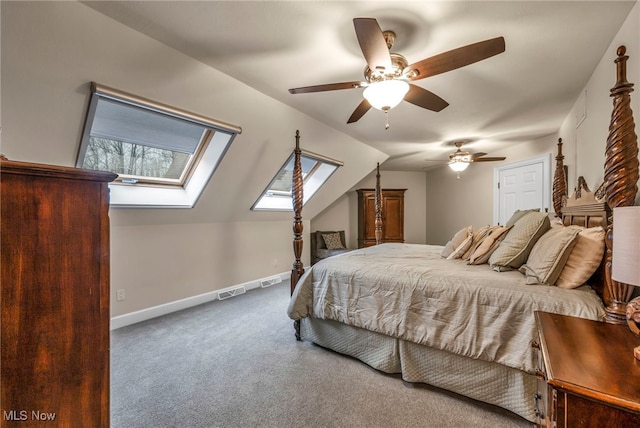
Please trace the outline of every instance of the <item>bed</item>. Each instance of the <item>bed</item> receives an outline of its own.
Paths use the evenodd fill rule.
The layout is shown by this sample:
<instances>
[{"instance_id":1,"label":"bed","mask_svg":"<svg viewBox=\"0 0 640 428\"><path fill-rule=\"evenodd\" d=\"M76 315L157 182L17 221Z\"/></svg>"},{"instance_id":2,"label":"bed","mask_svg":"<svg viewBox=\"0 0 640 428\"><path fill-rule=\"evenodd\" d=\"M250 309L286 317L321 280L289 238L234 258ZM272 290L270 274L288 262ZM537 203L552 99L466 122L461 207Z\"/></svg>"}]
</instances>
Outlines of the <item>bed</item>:
<instances>
[{"instance_id":1,"label":"bed","mask_svg":"<svg viewBox=\"0 0 640 428\"><path fill-rule=\"evenodd\" d=\"M572 196L567 198L561 139L558 144L553 190L554 210L563 214L558 222L545 213L519 213L492 243L491 265L476 257L478 264L470 264L474 253L492 232L479 233L475 249L470 245L462 251L454 236L447 246L381 243L377 236L378 245L357 250L321 261L305 272L300 259L302 251L302 180L299 166L296 160L292 190L294 210L294 263L291 276L292 296L288 311L295 324L296 337L356 358L382 372L400 374L406 382L422 382L507 409L532 422L540 423L537 394L538 390L535 311L544 311L615 323L625 323L625 308L633 287L610 280L612 223L611 210L615 207L635 204L638 176L637 143L629 100L630 85L625 76L626 55L622 47L618 50L616 86L612 90L614 105L606 151L604 183L596 192L591 193L581 178ZM533 227L537 236L519 265L500 266L496 254L502 252L516 231L530 229L534 217L542 226ZM600 253L577 254L578 239L587 230L599 230ZM582 269L590 256L592 266L586 278L578 280L564 269ZM473 243L474 230L460 230L462 240ZM553 260L540 261L548 254L555 254ZM298 133L296 133L296 154L300 153ZM377 171L376 192L380 189L380 175ZM573 235L559 244L560 235ZM546 264L548 269L541 273L540 264ZM575 282L566 288L568 278ZM461 257L449 257L454 252Z\"/></svg>"}]
</instances>

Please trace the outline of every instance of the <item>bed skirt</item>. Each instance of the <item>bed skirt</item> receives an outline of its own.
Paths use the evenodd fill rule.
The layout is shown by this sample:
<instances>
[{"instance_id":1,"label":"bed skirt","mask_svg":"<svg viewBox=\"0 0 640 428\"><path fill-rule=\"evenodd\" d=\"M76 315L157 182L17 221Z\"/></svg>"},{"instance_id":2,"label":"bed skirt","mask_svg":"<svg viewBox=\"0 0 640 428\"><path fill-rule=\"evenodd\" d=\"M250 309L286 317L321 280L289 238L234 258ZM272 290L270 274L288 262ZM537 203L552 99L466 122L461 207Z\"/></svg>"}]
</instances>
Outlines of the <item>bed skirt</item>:
<instances>
[{"instance_id":1,"label":"bed skirt","mask_svg":"<svg viewBox=\"0 0 640 428\"><path fill-rule=\"evenodd\" d=\"M424 383L454 392L467 397L504 408L532 422L536 422L534 399L537 389L537 378L531 374L495 363L464 357L443 351L329 320L321 320L307 317L301 320L301 338L343 354L351 356L382 372L401 375L404 381Z\"/></svg>"}]
</instances>

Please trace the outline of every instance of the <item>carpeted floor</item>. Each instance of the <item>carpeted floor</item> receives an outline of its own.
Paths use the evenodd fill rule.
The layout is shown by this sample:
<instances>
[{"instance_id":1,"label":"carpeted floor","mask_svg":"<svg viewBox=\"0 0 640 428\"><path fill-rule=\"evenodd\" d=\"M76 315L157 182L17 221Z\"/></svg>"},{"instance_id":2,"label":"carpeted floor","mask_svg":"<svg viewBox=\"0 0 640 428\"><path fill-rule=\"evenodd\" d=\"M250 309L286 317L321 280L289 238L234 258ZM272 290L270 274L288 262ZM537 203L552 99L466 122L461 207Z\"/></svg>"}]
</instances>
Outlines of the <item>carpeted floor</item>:
<instances>
[{"instance_id":1,"label":"carpeted floor","mask_svg":"<svg viewBox=\"0 0 640 428\"><path fill-rule=\"evenodd\" d=\"M289 286L287 282L264 289L257 289L227 300L213 302L113 331L111 341L111 426L115 428L162 427L448 427L532 427L531 423L504 410L423 385L410 385L398 378L374 370L360 362L306 342L296 342L291 320L285 315L289 299Z\"/></svg>"}]
</instances>

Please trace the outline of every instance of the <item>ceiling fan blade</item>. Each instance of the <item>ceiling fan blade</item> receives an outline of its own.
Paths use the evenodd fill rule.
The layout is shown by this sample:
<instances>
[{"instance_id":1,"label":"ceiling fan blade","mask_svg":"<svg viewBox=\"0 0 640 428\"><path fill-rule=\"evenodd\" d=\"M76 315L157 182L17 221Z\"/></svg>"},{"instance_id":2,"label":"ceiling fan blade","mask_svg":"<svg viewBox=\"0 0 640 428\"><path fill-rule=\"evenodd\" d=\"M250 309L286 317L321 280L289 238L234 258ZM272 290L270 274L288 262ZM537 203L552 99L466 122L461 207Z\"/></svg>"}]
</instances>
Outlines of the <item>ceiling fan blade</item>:
<instances>
[{"instance_id":1,"label":"ceiling fan blade","mask_svg":"<svg viewBox=\"0 0 640 428\"><path fill-rule=\"evenodd\" d=\"M487 153L479 152L477 153L475 153L471 154L471 158L475 160L477 158L487 155Z\"/></svg>"},{"instance_id":2,"label":"ceiling fan blade","mask_svg":"<svg viewBox=\"0 0 640 428\"><path fill-rule=\"evenodd\" d=\"M392 69L391 59L388 47L382 32L376 20L372 18L355 18L353 21L356 34L360 47L370 69L373 70L383 69L390 70Z\"/></svg>"},{"instance_id":3,"label":"ceiling fan blade","mask_svg":"<svg viewBox=\"0 0 640 428\"><path fill-rule=\"evenodd\" d=\"M477 158L473 159L473 162L486 162L497 161L501 161L506 159L506 157L479 157L481 158Z\"/></svg>"},{"instance_id":4,"label":"ceiling fan blade","mask_svg":"<svg viewBox=\"0 0 640 428\"><path fill-rule=\"evenodd\" d=\"M496 38L482 41L439 54L407 66L404 71L407 76L412 80L416 80L432 76L463 67L501 53L505 51L505 42L503 37Z\"/></svg>"},{"instance_id":5,"label":"ceiling fan blade","mask_svg":"<svg viewBox=\"0 0 640 428\"><path fill-rule=\"evenodd\" d=\"M421 87L410 84L410 88L407 94L405 95L404 100L408 102L423 108L437 112L438 112L447 107L449 104L437 95Z\"/></svg>"},{"instance_id":6,"label":"ceiling fan blade","mask_svg":"<svg viewBox=\"0 0 640 428\"><path fill-rule=\"evenodd\" d=\"M370 103L365 99L362 100L362 101L354 111L350 117L347 122L347 124L355 122L359 120L371 107Z\"/></svg>"},{"instance_id":7,"label":"ceiling fan blade","mask_svg":"<svg viewBox=\"0 0 640 428\"><path fill-rule=\"evenodd\" d=\"M365 82L357 81L347 82L327 84L316 85L289 89L289 93L293 94L308 93L328 91L337 90L358 88L363 86Z\"/></svg>"}]
</instances>

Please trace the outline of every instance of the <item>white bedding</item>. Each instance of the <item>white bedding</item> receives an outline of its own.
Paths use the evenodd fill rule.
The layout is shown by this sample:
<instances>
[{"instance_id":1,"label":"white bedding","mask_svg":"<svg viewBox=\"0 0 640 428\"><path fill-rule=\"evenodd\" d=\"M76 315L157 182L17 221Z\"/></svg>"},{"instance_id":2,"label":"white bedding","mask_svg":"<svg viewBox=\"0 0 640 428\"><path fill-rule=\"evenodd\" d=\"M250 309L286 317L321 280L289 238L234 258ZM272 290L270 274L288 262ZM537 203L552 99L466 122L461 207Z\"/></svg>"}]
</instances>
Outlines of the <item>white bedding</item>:
<instances>
[{"instance_id":1,"label":"white bedding","mask_svg":"<svg viewBox=\"0 0 640 428\"><path fill-rule=\"evenodd\" d=\"M471 266L460 260L445 260L440 257L441 246L406 244L382 244L326 259L316 264L303 275L295 289L288 311L290 317L297 320L307 317L332 320L471 358L494 362L531 373L536 369L535 359L530 344L537 336L533 312L539 310L597 320L603 319L605 312L601 300L589 286L571 290L539 285L526 285L524 276L517 271L495 272L487 265Z\"/></svg>"}]
</instances>

